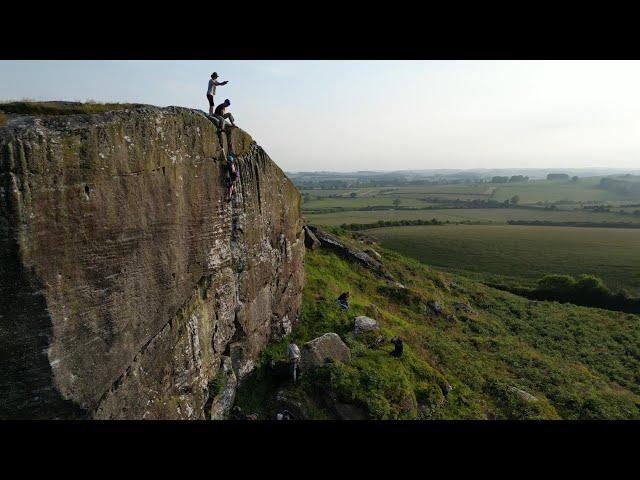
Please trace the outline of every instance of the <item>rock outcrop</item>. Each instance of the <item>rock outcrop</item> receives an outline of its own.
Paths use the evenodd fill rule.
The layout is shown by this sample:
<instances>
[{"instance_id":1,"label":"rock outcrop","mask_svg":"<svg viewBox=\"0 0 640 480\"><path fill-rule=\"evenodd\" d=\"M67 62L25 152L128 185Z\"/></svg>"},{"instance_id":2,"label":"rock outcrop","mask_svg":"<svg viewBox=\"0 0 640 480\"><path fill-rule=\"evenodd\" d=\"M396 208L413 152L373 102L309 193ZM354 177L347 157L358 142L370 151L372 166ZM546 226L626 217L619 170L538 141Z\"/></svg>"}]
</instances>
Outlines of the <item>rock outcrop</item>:
<instances>
[{"instance_id":1,"label":"rock outcrop","mask_svg":"<svg viewBox=\"0 0 640 480\"><path fill-rule=\"evenodd\" d=\"M509 392L513 393L513 394L521 400L522 400L526 402L537 402L538 400L535 396L521 389L514 386L508 386L507 388Z\"/></svg>"},{"instance_id":2,"label":"rock outcrop","mask_svg":"<svg viewBox=\"0 0 640 480\"><path fill-rule=\"evenodd\" d=\"M301 353L300 369L302 373L308 372L325 364L329 361L347 363L351 358L351 354L350 350L336 333L330 332L314 339L304 344Z\"/></svg>"},{"instance_id":3,"label":"rock outcrop","mask_svg":"<svg viewBox=\"0 0 640 480\"><path fill-rule=\"evenodd\" d=\"M314 250L320 247L320 242L316 237L314 233L305 225L304 227L305 239L305 246L309 249Z\"/></svg>"},{"instance_id":4,"label":"rock outcrop","mask_svg":"<svg viewBox=\"0 0 640 480\"><path fill-rule=\"evenodd\" d=\"M236 197L229 204L225 200L226 169L216 128L203 114L190 109L145 107L98 114L49 117L18 116L10 118L0 131L0 418L219 418L232 405L234 387L252 368L262 347L271 339L286 335L297 318L303 282L304 237L300 215L300 196L294 186L246 132L234 128L220 139L231 144L239 172Z\"/></svg>"},{"instance_id":5,"label":"rock outcrop","mask_svg":"<svg viewBox=\"0 0 640 480\"><path fill-rule=\"evenodd\" d=\"M377 321L369 317L365 316L359 316L354 318L354 331L356 335L359 335L366 332L378 330L379 326Z\"/></svg>"},{"instance_id":6,"label":"rock outcrop","mask_svg":"<svg viewBox=\"0 0 640 480\"><path fill-rule=\"evenodd\" d=\"M356 263L374 272L379 276L403 288L405 288L397 282L380 261L374 259L366 253L354 247L349 245L342 241L337 237L313 225L306 225L305 230L312 234L321 247L325 248L332 251L341 257L348 261Z\"/></svg>"}]
</instances>

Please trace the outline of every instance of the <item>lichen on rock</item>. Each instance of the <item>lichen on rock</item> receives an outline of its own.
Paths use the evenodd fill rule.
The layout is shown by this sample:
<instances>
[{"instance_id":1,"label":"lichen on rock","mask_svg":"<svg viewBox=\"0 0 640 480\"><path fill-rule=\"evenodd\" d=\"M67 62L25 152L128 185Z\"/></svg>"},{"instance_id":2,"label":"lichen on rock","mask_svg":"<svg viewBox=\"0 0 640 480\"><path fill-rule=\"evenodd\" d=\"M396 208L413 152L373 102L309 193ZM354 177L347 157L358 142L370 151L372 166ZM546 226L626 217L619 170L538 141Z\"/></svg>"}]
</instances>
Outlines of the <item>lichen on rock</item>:
<instances>
[{"instance_id":1,"label":"lichen on rock","mask_svg":"<svg viewBox=\"0 0 640 480\"><path fill-rule=\"evenodd\" d=\"M246 132L236 128L229 132L239 174L236 197L229 204L225 200L226 167L216 129L201 112L177 107L145 107L95 114L14 118L0 129L0 346L3 368L0 377L0 418L205 418L211 380L230 371L238 383L251 370L261 350L273 336L285 334L298 317L303 279L304 237L300 215L300 197L293 184ZM218 419L229 402L212 405Z\"/></svg>"}]
</instances>

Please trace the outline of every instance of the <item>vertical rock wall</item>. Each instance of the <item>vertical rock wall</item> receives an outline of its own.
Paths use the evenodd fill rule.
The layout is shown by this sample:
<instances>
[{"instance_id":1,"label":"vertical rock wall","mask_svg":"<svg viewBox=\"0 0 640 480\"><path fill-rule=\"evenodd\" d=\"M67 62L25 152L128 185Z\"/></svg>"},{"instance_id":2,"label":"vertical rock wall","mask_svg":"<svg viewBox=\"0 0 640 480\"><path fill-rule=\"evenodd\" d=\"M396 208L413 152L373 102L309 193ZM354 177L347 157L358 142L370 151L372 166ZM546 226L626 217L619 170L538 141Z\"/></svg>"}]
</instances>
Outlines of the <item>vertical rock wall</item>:
<instances>
[{"instance_id":1,"label":"vertical rock wall","mask_svg":"<svg viewBox=\"0 0 640 480\"><path fill-rule=\"evenodd\" d=\"M300 197L294 186L247 133L235 128L230 139L239 170L238 193L231 203L225 202L225 167L217 129L202 115L189 109L146 107L94 115L11 118L0 135L0 418L220 418L231 405L236 384L252 369L262 347L271 339L287 333L298 314L303 278L304 241L300 216Z\"/></svg>"}]
</instances>

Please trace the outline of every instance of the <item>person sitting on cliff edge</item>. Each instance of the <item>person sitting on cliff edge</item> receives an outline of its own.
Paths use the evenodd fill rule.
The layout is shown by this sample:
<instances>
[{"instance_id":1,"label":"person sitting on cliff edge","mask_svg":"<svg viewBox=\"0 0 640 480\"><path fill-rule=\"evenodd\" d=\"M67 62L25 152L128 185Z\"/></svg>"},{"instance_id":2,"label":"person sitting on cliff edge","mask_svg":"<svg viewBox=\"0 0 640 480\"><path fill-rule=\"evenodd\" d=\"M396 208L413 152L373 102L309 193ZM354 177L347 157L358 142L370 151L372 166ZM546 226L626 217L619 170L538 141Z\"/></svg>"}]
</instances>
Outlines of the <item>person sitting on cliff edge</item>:
<instances>
[{"instance_id":1,"label":"person sitting on cliff edge","mask_svg":"<svg viewBox=\"0 0 640 480\"><path fill-rule=\"evenodd\" d=\"M230 107L230 100L225 98L225 101L216 107L214 114L214 118L216 118L219 123L219 127L221 131L225 131L225 119L228 119L231 123L231 127L236 128L234 118L231 113L226 113L226 107Z\"/></svg>"},{"instance_id":2,"label":"person sitting on cliff edge","mask_svg":"<svg viewBox=\"0 0 640 480\"><path fill-rule=\"evenodd\" d=\"M217 72L213 72L210 79L208 83L207 93L206 96L208 100L209 104L209 116L213 116L214 104L214 98L217 85L218 86L226 85L229 81L218 82L217 80L218 76Z\"/></svg>"}]
</instances>

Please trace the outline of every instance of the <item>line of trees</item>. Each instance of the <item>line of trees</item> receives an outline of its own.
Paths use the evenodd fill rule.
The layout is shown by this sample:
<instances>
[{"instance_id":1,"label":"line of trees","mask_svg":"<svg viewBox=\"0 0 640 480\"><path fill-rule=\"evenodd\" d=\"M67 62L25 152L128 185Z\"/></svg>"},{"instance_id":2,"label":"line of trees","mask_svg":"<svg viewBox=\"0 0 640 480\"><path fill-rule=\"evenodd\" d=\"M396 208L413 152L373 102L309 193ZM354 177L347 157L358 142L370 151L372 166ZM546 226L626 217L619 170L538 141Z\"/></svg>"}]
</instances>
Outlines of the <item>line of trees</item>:
<instances>
[{"instance_id":1,"label":"line of trees","mask_svg":"<svg viewBox=\"0 0 640 480\"><path fill-rule=\"evenodd\" d=\"M340 225L340 229L355 231L365 230L377 228L400 226L409 226L432 225L438 225L449 224L449 221L442 222L434 218L430 220L410 220L388 221L381 220L374 223L358 224L360 223L349 223L351 224L344 223Z\"/></svg>"},{"instance_id":2,"label":"line of trees","mask_svg":"<svg viewBox=\"0 0 640 480\"><path fill-rule=\"evenodd\" d=\"M518 175L514 175L510 177L508 176L493 176L491 180L491 183L499 183L497 184L506 183L510 183L525 182L529 180L529 176Z\"/></svg>"},{"instance_id":3,"label":"line of trees","mask_svg":"<svg viewBox=\"0 0 640 480\"><path fill-rule=\"evenodd\" d=\"M551 173L547 175L547 180L555 181L558 180L563 180L565 181L570 179L569 175L565 173Z\"/></svg>"},{"instance_id":4,"label":"line of trees","mask_svg":"<svg viewBox=\"0 0 640 480\"><path fill-rule=\"evenodd\" d=\"M621 194L629 194L640 193L640 181L630 181L611 178L602 178L599 183L599 187L606 190Z\"/></svg>"},{"instance_id":5,"label":"line of trees","mask_svg":"<svg viewBox=\"0 0 640 480\"><path fill-rule=\"evenodd\" d=\"M600 278L592 275L582 275L577 278L567 275L546 275L537 281L537 286L533 288L521 287L511 287L498 284L488 284L492 287L502 289L521 296L535 300L550 301L557 301L563 303L571 303L584 306L600 308L631 313L640 313L640 298L631 296L626 292L613 293L603 282Z\"/></svg>"}]
</instances>

